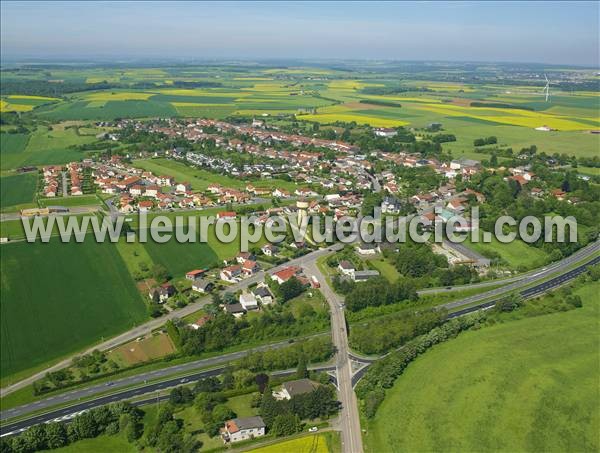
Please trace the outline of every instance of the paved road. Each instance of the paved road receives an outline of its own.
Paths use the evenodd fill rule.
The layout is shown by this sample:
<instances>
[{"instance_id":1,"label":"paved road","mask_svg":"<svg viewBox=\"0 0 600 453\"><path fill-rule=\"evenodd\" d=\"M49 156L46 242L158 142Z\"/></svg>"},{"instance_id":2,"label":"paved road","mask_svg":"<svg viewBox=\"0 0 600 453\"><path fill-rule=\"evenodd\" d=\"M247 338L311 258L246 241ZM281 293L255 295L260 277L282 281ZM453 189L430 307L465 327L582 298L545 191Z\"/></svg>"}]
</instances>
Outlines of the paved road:
<instances>
[{"instance_id":1,"label":"paved road","mask_svg":"<svg viewBox=\"0 0 600 453\"><path fill-rule=\"evenodd\" d=\"M0 426L0 437L17 434L34 425L54 421L67 421L82 412L97 407L120 401L129 400L157 392L156 396L147 398L136 402L137 405L149 404L167 399L168 396L159 397L158 392L167 389L177 386L190 384L201 379L222 374L227 368L222 366L216 368L197 372L183 376L145 385L135 388L113 393L91 400L74 404L64 408L58 409L34 416L28 419ZM295 374L296 369L272 372L273 376L285 376ZM334 371L335 366L310 367L311 370L320 371ZM332 378L333 383L337 384L336 379Z\"/></svg>"},{"instance_id":2,"label":"paved road","mask_svg":"<svg viewBox=\"0 0 600 453\"><path fill-rule=\"evenodd\" d=\"M181 374L224 364L243 357L252 352L281 348L290 345L290 339L250 349L185 363L114 380L107 383L102 383L79 389L72 390L31 403L0 412L0 421L24 415L31 412L79 400L109 391L144 383L150 380L154 381L161 378L166 378L175 374Z\"/></svg>"},{"instance_id":3,"label":"paved road","mask_svg":"<svg viewBox=\"0 0 600 453\"><path fill-rule=\"evenodd\" d=\"M60 409L13 424L6 425L0 429L0 434L21 430L33 425L73 414L79 411L116 401L131 398L161 389L181 384L182 377L168 379L168 375L184 373L188 371L195 373L185 378L193 380L217 371L213 370L194 372L195 369L216 366L246 355L248 351L234 353L209 359L205 359L115 381L112 385L101 384L93 387L67 393L65 399L61 399L62 395L0 414L0 419L12 418L29 412L115 389L140 384L137 388L123 391L71 406L67 409ZM338 378L337 383L343 407L337 426L342 432L344 450L352 453L362 450L356 398L352 389L368 369L364 368L352 374L351 361L367 364L374 362L378 358L365 358L348 350L347 335L343 312L340 308L341 298L331 290L324 277L316 266L313 260L304 265L308 274L316 275L322 283L321 288L331 307L334 343L338 349L335 368ZM595 256L586 263L539 284L520 291L523 297L533 297L563 284L584 272L587 266L600 263L600 256ZM450 317L454 317L493 306L499 296L493 300L455 312ZM260 347L254 350L282 347L289 343L286 341ZM144 380L154 379L165 377L162 382L143 385ZM321 370L332 370L332 367L322 367Z\"/></svg>"},{"instance_id":4,"label":"paved road","mask_svg":"<svg viewBox=\"0 0 600 453\"><path fill-rule=\"evenodd\" d=\"M68 189L67 184L68 186L67 180L67 176L65 171L63 171L61 172L62 182L62 189L63 197L67 197L68 195Z\"/></svg>"},{"instance_id":5,"label":"paved road","mask_svg":"<svg viewBox=\"0 0 600 453\"><path fill-rule=\"evenodd\" d=\"M86 355L96 349L101 350L109 350L122 344L147 334L161 327L167 320L175 318L182 318L200 309L204 306L212 302L212 298L208 296L200 299L195 303L189 305L181 309L174 310L166 315L162 317L152 320L134 328L122 334L94 346L81 353ZM54 371L69 366L73 358L71 357L56 364L25 379L2 389L0 395L2 397L19 389L31 384L35 381L43 377L49 372ZM288 266L302 266L309 262L313 262L319 257L325 254L328 254L330 249L337 250L342 248L342 244L337 244L327 249L320 249L298 258L289 261L273 268L269 272L270 274ZM266 273L263 271L228 287L226 291L233 292L246 288L250 285L264 280Z\"/></svg>"},{"instance_id":6,"label":"paved road","mask_svg":"<svg viewBox=\"0 0 600 453\"><path fill-rule=\"evenodd\" d=\"M358 405L352 384L352 368L349 353L348 338L343 306L343 299L331 289L325 277L320 271L314 260L306 263L304 267L307 275L315 275L320 283L320 289L330 306L332 336L334 345L336 349L336 364L338 383L338 396L343 406L338 419L339 428L342 434L342 452L353 453L359 453L363 451Z\"/></svg>"}]
</instances>

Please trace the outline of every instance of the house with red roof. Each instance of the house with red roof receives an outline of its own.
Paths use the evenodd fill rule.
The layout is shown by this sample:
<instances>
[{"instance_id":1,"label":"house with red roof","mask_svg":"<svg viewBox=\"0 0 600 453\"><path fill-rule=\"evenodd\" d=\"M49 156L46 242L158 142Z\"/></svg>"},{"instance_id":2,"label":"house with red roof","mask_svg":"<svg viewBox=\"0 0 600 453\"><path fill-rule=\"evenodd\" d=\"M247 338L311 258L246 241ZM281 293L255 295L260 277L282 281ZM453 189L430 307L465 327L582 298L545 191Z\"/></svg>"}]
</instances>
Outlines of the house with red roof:
<instances>
[{"instance_id":1,"label":"house with red roof","mask_svg":"<svg viewBox=\"0 0 600 453\"><path fill-rule=\"evenodd\" d=\"M289 266L271 275L271 279L275 281L280 284L282 284L287 281L292 277L298 276L302 270L296 266Z\"/></svg>"}]
</instances>

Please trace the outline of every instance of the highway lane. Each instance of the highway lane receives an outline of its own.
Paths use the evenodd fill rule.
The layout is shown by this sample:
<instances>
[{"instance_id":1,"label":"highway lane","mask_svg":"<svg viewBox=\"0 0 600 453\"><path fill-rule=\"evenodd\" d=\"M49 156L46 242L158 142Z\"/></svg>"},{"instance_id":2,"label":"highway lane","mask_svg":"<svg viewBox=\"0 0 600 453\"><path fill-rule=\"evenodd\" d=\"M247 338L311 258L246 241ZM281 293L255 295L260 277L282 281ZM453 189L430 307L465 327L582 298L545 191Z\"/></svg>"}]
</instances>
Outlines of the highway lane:
<instances>
[{"instance_id":1,"label":"highway lane","mask_svg":"<svg viewBox=\"0 0 600 453\"><path fill-rule=\"evenodd\" d=\"M166 315L156 319L149 321L126 332L94 346L78 354L88 354L97 349L103 351L112 349L122 344L148 334L164 325L168 320L176 318L182 318L197 311L206 305L212 302L211 296L205 296L194 303L180 309L174 310ZM73 357L63 360L52 366L34 374L25 379L4 388L0 390L0 397L4 397L9 394L19 389L23 388L44 377L46 373L56 371L70 365ZM342 248L343 244L336 244L326 249L320 249L309 253L301 257L294 259L270 269L267 273L271 274L288 266L302 266L309 262L314 261L322 255L330 253L329 249L338 250ZM239 290L244 289L253 284L263 281L266 274L264 270L254 275L237 283L227 287L226 292L235 292Z\"/></svg>"},{"instance_id":2,"label":"highway lane","mask_svg":"<svg viewBox=\"0 0 600 453\"><path fill-rule=\"evenodd\" d=\"M182 385L189 385L201 379L214 376L218 376L225 371L227 367L220 367L201 371L195 373L141 386L99 397L95 399L78 403L31 417L27 419L0 426L0 437L17 434L34 425L54 421L67 421L83 411L116 402L129 400L145 395L149 395L156 392L158 396L144 399L134 403L138 405L150 404L169 397L160 397L158 392ZM269 374L279 377L292 375L297 371L294 369L277 371ZM334 366L325 365L309 368L315 371L331 371L336 370ZM337 384L336 378L332 378L333 383Z\"/></svg>"},{"instance_id":3,"label":"highway lane","mask_svg":"<svg viewBox=\"0 0 600 453\"><path fill-rule=\"evenodd\" d=\"M455 291L472 288L499 285L504 285L492 291L497 294L507 289L504 283L511 283L514 287L518 287L520 282L526 284L545 277L566 267L573 263L600 251L600 241L596 241L572 255L558 262L547 266L539 270L534 270L520 276L512 277L508 279L485 282L464 286L458 286L450 289L442 288L432 288L419 291L419 294L428 294ZM150 321L90 348L79 354L90 354L94 349L109 350L129 341L145 335L160 327L169 319L184 317L200 309L212 301L210 297L205 297L200 299L195 303L180 309L175 310L164 316ZM7 387L0 389L0 397L3 397L44 377L47 373L61 369L70 365L73 357L69 357L52 366ZM272 273L291 265L301 266L311 263L315 263L318 258L329 253L343 248L344 244L338 243L326 248L320 249L276 267L268 272ZM235 291L246 288L250 285L263 280L266 272L262 271L253 276L227 288L227 291ZM487 297L493 293L489 292L469 297L460 301L455 302L457 306L469 304Z\"/></svg>"},{"instance_id":4,"label":"highway lane","mask_svg":"<svg viewBox=\"0 0 600 453\"><path fill-rule=\"evenodd\" d=\"M379 358L366 358L349 351L347 343L347 334L343 312L339 305L343 303L341 298L331 290L324 277L313 262L306 266L306 272L317 276L323 283L321 287L332 309L332 321L334 342L338 350L335 367L321 367L316 369L327 371L336 370L338 378L337 383L343 407L339 422L343 437L346 451L354 452L361 448L360 427L356 398L352 389L368 369L364 367L352 375L350 360L370 364ZM204 370L182 377L178 377L144 385L108 395L36 416L0 428L0 434L10 432L70 415L80 411L112 402L129 399L212 375L220 374L224 367L214 369ZM557 287L579 276L591 265L600 263L600 255L565 273L520 292L525 297L533 297ZM215 360L216 365L245 355L247 351L240 352L189 363L189 367L209 366L205 360ZM502 295L493 300L452 313L449 317L455 317L493 306ZM166 374L188 371L178 365L165 370ZM285 346L288 341L262 346L261 348L271 348ZM106 383L96 387L98 391L107 391ZM42 409L44 407L32 405L30 411ZM60 404L59 400L50 401L51 405ZM128 384L115 384L114 389ZM144 375L131 377L143 380ZM156 378L161 376L151 376Z\"/></svg>"},{"instance_id":5,"label":"highway lane","mask_svg":"<svg viewBox=\"0 0 600 453\"><path fill-rule=\"evenodd\" d=\"M94 395L117 389L145 383L146 381L166 378L174 374L178 375L200 369L204 369L236 360L254 352L285 347L290 345L290 339L278 342L260 346L251 349L193 361L117 379L106 383L102 383L79 389L72 390L31 403L0 412L0 421L21 416L30 412L35 411L78 400L82 398L88 398Z\"/></svg>"}]
</instances>

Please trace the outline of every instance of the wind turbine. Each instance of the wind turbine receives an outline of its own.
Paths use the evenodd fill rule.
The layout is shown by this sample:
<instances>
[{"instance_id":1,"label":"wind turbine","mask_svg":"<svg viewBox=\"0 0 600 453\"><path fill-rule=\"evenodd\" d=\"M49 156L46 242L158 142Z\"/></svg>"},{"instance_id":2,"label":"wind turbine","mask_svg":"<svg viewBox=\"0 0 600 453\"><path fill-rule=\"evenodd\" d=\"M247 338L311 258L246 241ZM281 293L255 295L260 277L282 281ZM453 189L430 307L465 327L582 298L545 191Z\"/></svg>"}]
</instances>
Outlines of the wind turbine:
<instances>
[{"instance_id":1,"label":"wind turbine","mask_svg":"<svg viewBox=\"0 0 600 453\"><path fill-rule=\"evenodd\" d=\"M545 95L545 101L548 102L549 100L550 95L549 86L550 84L549 79L548 79L546 74L544 74L545 80L546 80L546 84L543 90L543 94Z\"/></svg>"}]
</instances>

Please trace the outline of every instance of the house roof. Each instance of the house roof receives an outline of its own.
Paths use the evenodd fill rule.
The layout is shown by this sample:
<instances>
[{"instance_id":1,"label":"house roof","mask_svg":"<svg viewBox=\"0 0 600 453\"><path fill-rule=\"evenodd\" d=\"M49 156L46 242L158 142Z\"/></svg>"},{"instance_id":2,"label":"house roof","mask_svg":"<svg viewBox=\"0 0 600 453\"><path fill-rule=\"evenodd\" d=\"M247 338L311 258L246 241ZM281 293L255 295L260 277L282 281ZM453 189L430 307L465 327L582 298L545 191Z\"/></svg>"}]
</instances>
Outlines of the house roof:
<instances>
[{"instance_id":1,"label":"house roof","mask_svg":"<svg viewBox=\"0 0 600 453\"><path fill-rule=\"evenodd\" d=\"M339 266L343 269L350 270L350 269L354 269L354 265L349 261L347 260L343 260L339 262Z\"/></svg>"},{"instance_id":2,"label":"house roof","mask_svg":"<svg viewBox=\"0 0 600 453\"><path fill-rule=\"evenodd\" d=\"M240 303L233 303L235 304L231 304L225 305L225 310L229 313L235 314L236 313L243 313L246 311Z\"/></svg>"},{"instance_id":3,"label":"house roof","mask_svg":"<svg viewBox=\"0 0 600 453\"><path fill-rule=\"evenodd\" d=\"M193 270L186 273L186 276L196 276L204 274L207 271L204 269L195 269L197 270Z\"/></svg>"},{"instance_id":4,"label":"house roof","mask_svg":"<svg viewBox=\"0 0 600 453\"><path fill-rule=\"evenodd\" d=\"M283 383L283 387L291 397L302 394L309 393L316 389L319 385L309 379L300 379Z\"/></svg>"},{"instance_id":5,"label":"house roof","mask_svg":"<svg viewBox=\"0 0 600 453\"><path fill-rule=\"evenodd\" d=\"M298 267L294 266L290 266L283 269L273 274L275 276L280 279L284 281L286 281L297 274L300 270Z\"/></svg>"},{"instance_id":6,"label":"house roof","mask_svg":"<svg viewBox=\"0 0 600 453\"><path fill-rule=\"evenodd\" d=\"M253 416L251 417L237 418L230 420L225 423L227 429L230 433L234 433L243 430L250 429L263 428L266 426L261 416Z\"/></svg>"},{"instance_id":7,"label":"house roof","mask_svg":"<svg viewBox=\"0 0 600 453\"><path fill-rule=\"evenodd\" d=\"M263 297L272 297L272 295L268 287L264 286L259 286L261 287L257 287L253 292L256 296Z\"/></svg>"}]
</instances>

